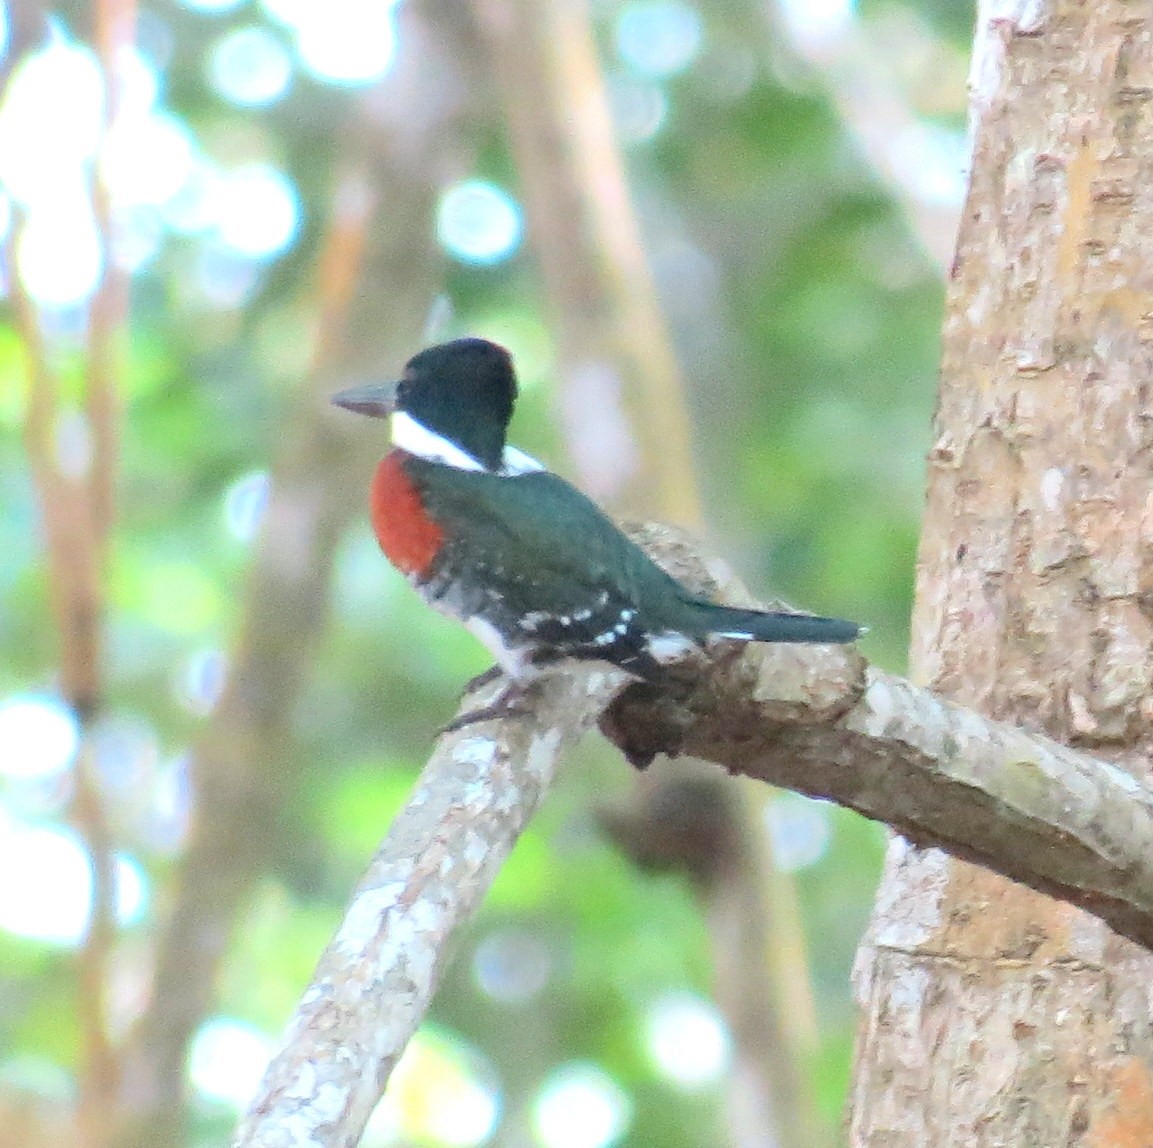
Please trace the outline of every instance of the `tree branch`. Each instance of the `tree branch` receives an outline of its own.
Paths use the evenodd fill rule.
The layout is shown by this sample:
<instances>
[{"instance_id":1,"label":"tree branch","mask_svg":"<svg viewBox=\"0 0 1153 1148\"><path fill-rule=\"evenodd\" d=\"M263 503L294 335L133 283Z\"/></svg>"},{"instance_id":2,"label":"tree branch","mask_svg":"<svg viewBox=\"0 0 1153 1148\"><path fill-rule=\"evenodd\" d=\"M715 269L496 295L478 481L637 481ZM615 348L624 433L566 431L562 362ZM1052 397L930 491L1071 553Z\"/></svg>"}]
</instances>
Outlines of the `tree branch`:
<instances>
[{"instance_id":1,"label":"tree branch","mask_svg":"<svg viewBox=\"0 0 1153 1148\"><path fill-rule=\"evenodd\" d=\"M628 681L628 675L600 664L588 664L543 678L532 717L476 723L441 739L404 810L397 818L351 900L342 925L322 957L312 983L290 1025L284 1050L274 1059L233 1142L234 1148L278 1148L289 1145L354 1146L405 1046L426 1012L445 960L449 936L473 912L550 785L559 754L596 721L608 699ZM465 707L484 706L496 695L492 689L487 695L466 695Z\"/></svg>"},{"instance_id":2,"label":"tree branch","mask_svg":"<svg viewBox=\"0 0 1153 1148\"><path fill-rule=\"evenodd\" d=\"M639 702L626 693L608 719L613 738L634 758L657 752L686 752L773 784L834 801L889 825L921 845L934 845L1097 914L1119 932L1153 948L1153 792L1119 767L971 712L847 655L757 646L735 662L711 664L697 691L680 701ZM844 686L845 710L832 716L821 706L834 682Z\"/></svg>"},{"instance_id":3,"label":"tree branch","mask_svg":"<svg viewBox=\"0 0 1153 1148\"><path fill-rule=\"evenodd\" d=\"M689 754L772 784L833 801L889 825L917 843L935 846L1095 913L1117 931L1153 949L1153 790L1118 766L985 717L865 663L854 648L752 645L718 649L677 669L679 685L657 696L647 687L631 686L607 712L601 728L634 763L644 765L658 753ZM751 604L747 594L726 570L708 570L682 537L660 526L635 527L633 534L666 568L696 588L727 600Z\"/></svg>"},{"instance_id":4,"label":"tree branch","mask_svg":"<svg viewBox=\"0 0 1153 1148\"><path fill-rule=\"evenodd\" d=\"M233 1143L233 1148L276 1148L291 1144L346 1148L355 1144L405 1044L429 1006L454 928L469 917L546 791L559 753L594 721L635 763L646 764L659 752L689 754L776 785L832 800L888 824L920 843L936 845L1093 911L1117 930L1153 948L1153 791L1115 765L966 710L868 664L853 648L720 644L672 670L666 688L632 684L620 692L625 677L596 663L572 663L542 679L531 715L470 726L442 740L364 877ZM735 579L717 568L707 569L680 535L660 526L632 531L664 565L697 588L722 586L725 600L748 604ZM467 697L470 709L490 699Z\"/></svg>"}]
</instances>

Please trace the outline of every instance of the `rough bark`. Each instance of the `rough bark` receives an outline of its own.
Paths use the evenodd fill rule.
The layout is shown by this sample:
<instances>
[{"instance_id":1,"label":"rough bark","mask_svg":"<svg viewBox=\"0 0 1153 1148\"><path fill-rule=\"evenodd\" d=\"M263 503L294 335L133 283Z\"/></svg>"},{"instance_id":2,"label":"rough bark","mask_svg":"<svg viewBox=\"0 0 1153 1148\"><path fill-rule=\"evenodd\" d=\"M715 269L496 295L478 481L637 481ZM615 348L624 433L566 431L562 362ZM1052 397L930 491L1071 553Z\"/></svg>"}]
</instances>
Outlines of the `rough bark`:
<instances>
[{"instance_id":1,"label":"rough bark","mask_svg":"<svg viewBox=\"0 0 1153 1148\"><path fill-rule=\"evenodd\" d=\"M1117 777L1148 777L1153 660L1153 447L1148 397L1153 331L1153 123L1153 7L1149 3L1041 1L982 4L972 76L973 176L952 274L914 625L913 676L956 700L1111 760ZM1131 1146L1153 1144L1153 1029L1149 1022L1153 958L1097 919L973 867L896 840L859 968L863 1007L851 1128L853 1145L1007 1145Z\"/></svg>"}]
</instances>

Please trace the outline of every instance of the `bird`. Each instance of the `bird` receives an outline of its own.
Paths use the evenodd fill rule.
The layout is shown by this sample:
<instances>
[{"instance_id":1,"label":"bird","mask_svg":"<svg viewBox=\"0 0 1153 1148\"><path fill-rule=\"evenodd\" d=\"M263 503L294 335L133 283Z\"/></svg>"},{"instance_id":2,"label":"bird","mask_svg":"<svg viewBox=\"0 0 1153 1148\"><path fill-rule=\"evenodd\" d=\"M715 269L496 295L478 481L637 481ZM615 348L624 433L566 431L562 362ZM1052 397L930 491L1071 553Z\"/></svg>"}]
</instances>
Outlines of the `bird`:
<instances>
[{"instance_id":1,"label":"bird","mask_svg":"<svg viewBox=\"0 0 1153 1148\"><path fill-rule=\"evenodd\" d=\"M579 489L506 441L519 387L510 351L484 338L465 337L425 348L408 361L398 381L360 385L332 395L332 402L350 412L390 420L391 448L376 467L369 489L369 517L382 553L433 608L463 623L490 651L497 662L490 674L504 673L510 681L495 703L446 727L517 709L516 699L546 666L563 659L597 660L618 666L644 682L659 683L665 667L715 638L749 642L849 644L863 631L855 622L806 614L730 607L700 598L660 567Z\"/></svg>"}]
</instances>

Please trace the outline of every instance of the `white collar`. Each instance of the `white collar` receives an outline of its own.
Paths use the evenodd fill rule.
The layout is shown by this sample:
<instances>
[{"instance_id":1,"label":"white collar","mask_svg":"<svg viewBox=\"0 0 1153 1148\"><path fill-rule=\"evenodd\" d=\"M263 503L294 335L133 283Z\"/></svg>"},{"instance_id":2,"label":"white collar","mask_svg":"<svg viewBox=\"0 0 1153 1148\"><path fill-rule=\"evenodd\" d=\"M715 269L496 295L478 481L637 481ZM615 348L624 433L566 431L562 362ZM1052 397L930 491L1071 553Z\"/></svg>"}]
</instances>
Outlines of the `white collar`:
<instances>
[{"instance_id":1,"label":"white collar","mask_svg":"<svg viewBox=\"0 0 1153 1148\"><path fill-rule=\"evenodd\" d=\"M423 459L465 471L488 472L486 467L476 458L459 445L429 429L406 412L397 410L391 417L391 439L395 446ZM542 464L515 447L505 446L499 475L512 476L546 470Z\"/></svg>"}]
</instances>

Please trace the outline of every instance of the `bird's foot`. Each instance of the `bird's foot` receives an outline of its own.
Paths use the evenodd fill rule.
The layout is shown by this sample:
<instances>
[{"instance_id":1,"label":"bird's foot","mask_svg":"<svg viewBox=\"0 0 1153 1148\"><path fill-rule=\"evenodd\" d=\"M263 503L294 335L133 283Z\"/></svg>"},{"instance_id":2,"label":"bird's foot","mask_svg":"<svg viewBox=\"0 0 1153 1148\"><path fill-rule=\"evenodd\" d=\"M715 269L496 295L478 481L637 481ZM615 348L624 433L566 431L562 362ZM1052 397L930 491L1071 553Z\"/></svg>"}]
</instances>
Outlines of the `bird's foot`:
<instances>
[{"instance_id":1,"label":"bird's foot","mask_svg":"<svg viewBox=\"0 0 1153 1148\"><path fill-rule=\"evenodd\" d=\"M525 703L529 688L525 683L513 680L509 682L490 704L469 710L455 718L441 729L441 734L448 734L482 721L530 716L532 709ZM466 695L472 692L476 684L476 679L466 688ZM495 676L499 676L499 669L494 667L497 671Z\"/></svg>"},{"instance_id":2,"label":"bird's foot","mask_svg":"<svg viewBox=\"0 0 1153 1148\"><path fill-rule=\"evenodd\" d=\"M487 670L469 680L464 687L463 694L467 695L475 692L499 678L503 672L500 664L495 664Z\"/></svg>"}]
</instances>

